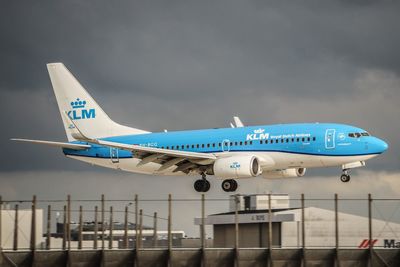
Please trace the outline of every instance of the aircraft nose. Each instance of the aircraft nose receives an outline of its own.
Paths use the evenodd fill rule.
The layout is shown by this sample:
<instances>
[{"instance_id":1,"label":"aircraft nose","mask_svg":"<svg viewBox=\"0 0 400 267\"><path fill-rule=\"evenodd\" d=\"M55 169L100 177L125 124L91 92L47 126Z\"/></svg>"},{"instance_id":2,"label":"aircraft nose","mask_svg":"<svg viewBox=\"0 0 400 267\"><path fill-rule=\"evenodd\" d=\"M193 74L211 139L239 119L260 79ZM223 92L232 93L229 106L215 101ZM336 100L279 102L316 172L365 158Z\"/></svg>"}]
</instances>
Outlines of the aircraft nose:
<instances>
[{"instance_id":1,"label":"aircraft nose","mask_svg":"<svg viewBox=\"0 0 400 267\"><path fill-rule=\"evenodd\" d=\"M377 137L375 144L377 150L381 153L385 152L388 148L388 144L384 141L378 138Z\"/></svg>"}]
</instances>

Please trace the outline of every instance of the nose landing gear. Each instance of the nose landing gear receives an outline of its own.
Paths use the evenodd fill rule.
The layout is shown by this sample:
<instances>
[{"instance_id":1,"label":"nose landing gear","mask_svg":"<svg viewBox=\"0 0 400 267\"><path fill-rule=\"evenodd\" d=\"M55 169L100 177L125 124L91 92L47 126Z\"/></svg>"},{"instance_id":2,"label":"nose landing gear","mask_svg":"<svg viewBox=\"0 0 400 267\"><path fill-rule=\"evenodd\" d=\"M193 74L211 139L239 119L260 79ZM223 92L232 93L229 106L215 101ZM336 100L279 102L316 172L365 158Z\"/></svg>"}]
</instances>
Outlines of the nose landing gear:
<instances>
[{"instance_id":1,"label":"nose landing gear","mask_svg":"<svg viewBox=\"0 0 400 267\"><path fill-rule=\"evenodd\" d=\"M210 183L207 179L206 181L206 174L204 173L202 173L202 179L196 180L194 184L194 189L198 192L208 192L210 188Z\"/></svg>"},{"instance_id":2,"label":"nose landing gear","mask_svg":"<svg viewBox=\"0 0 400 267\"><path fill-rule=\"evenodd\" d=\"M348 169L344 169L343 172L344 173L340 176L340 180L345 183L350 181L351 178L349 174L349 170Z\"/></svg>"}]
</instances>

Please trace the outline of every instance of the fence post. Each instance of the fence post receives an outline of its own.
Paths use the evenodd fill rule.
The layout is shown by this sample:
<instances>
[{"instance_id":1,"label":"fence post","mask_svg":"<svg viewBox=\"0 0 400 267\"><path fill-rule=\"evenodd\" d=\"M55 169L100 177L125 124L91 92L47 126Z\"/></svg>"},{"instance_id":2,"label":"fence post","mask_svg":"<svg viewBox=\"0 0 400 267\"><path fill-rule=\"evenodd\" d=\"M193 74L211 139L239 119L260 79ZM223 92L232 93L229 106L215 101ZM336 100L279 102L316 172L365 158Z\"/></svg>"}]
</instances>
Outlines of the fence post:
<instances>
[{"instance_id":1,"label":"fence post","mask_svg":"<svg viewBox=\"0 0 400 267\"><path fill-rule=\"evenodd\" d=\"M2 197L0 194L0 265L1 267L4 263L3 255L2 250L2 216L3 204Z\"/></svg>"},{"instance_id":2,"label":"fence post","mask_svg":"<svg viewBox=\"0 0 400 267\"><path fill-rule=\"evenodd\" d=\"M336 192L334 195L334 200L335 218L335 262L336 262L335 266L338 267L340 266L339 257L339 228L338 209L338 195Z\"/></svg>"},{"instance_id":3,"label":"fence post","mask_svg":"<svg viewBox=\"0 0 400 267\"><path fill-rule=\"evenodd\" d=\"M139 195L135 194L135 249L137 250L139 247L139 243L138 234L139 230L138 221L138 215L139 217L138 212L139 212L138 209L138 196Z\"/></svg>"},{"instance_id":4,"label":"fence post","mask_svg":"<svg viewBox=\"0 0 400 267\"><path fill-rule=\"evenodd\" d=\"M2 216L3 204L2 197L0 194L0 254L2 253ZM2 263L2 255L0 255L0 264Z\"/></svg>"},{"instance_id":5,"label":"fence post","mask_svg":"<svg viewBox=\"0 0 400 267\"><path fill-rule=\"evenodd\" d=\"M71 250L71 230L70 226L71 220L71 197L69 194L67 197L67 234L68 250Z\"/></svg>"},{"instance_id":6,"label":"fence post","mask_svg":"<svg viewBox=\"0 0 400 267\"><path fill-rule=\"evenodd\" d=\"M239 225L238 218L239 202L239 198L237 194L234 196L235 206L235 214L234 218L235 226L235 234L234 259L234 266L239 266L238 259L239 240Z\"/></svg>"},{"instance_id":7,"label":"fence post","mask_svg":"<svg viewBox=\"0 0 400 267\"><path fill-rule=\"evenodd\" d=\"M154 216L153 221L154 219L153 226L153 247L156 248L157 246L158 237L157 234L157 212L154 212Z\"/></svg>"},{"instance_id":8,"label":"fence post","mask_svg":"<svg viewBox=\"0 0 400 267\"><path fill-rule=\"evenodd\" d=\"M83 236L82 238L83 226L83 213L82 215L83 211L82 206L80 206L79 209L79 221L78 238L78 249L82 249L82 244Z\"/></svg>"},{"instance_id":9,"label":"fence post","mask_svg":"<svg viewBox=\"0 0 400 267\"><path fill-rule=\"evenodd\" d=\"M15 213L14 230L13 246L13 250L18 250L18 214L19 206L17 203L15 206Z\"/></svg>"},{"instance_id":10,"label":"fence post","mask_svg":"<svg viewBox=\"0 0 400 267\"><path fill-rule=\"evenodd\" d=\"M172 266L172 261L171 257L172 251L171 252L172 246L172 236L171 232L172 228L172 197L170 193L168 196L168 265L169 267Z\"/></svg>"},{"instance_id":11,"label":"fence post","mask_svg":"<svg viewBox=\"0 0 400 267\"><path fill-rule=\"evenodd\" d=\"M109 249L112 249L113 247L113 208L111 205L110 210L110 214L109 231Z\"/></svg>"},{"instance_id":12,"label":"fence post","mask_svg":"<svg viewBox=\"0 0 400 267\"><path fill-rule=\"evenodd\" d=\"M128 206L125 206L124 223L124 243L123 248L126 249L128 248Z\"/></svg>"},{"instance_id":13,"label":"fence post","mask_svg":"<svg viewBox=\"0 0 400 267\"><path fill-rule=\"evenodd\" d=\"M205 196L204 192L201 196L201 226L200 230L201 238L201 265L202 267L206 266L205 259L205 254L204 250L206 246L205 241Z\"/></svg>"},{"instance_id":14,"label":"fence post","mask_svg":"<svg viewBox=\"0 0 400 267\"><path fill-rule=\"evenodd\" d=\"M143 248L143 211L144 210L140 209L139 214L139 248Z\"/></svg>"},{"instance_id":15,"label":"fence post","mask_svg":"<svg viewBox=\"0 0 400 267\"><path fill-rule=\"evenodd\" d=\"M67 233L66 228L67 230L66 226L67 218L67 208L65 204L63 207L63 232L62 249L65 250L66 250L66 241Z\"/></svg>"},{"instance_id":16,"label":"fence post","mask_svg":"<svg viewBox=\"0 0 400 267\"><path fill-rule=\"evenodd\" d=\"M369 240L368 244L369 246L369 266L372 266L373 247L372 234L372 197L370 193L368 195L368 222Z\"/></svg>"},{"instance_id":17,"label":"fence post","mask_svg":"<svg viewBox=\"0 0 400 267\"><path fill-rule=\"evenodd\" d=\"M30 245L30 249L31 251L35 251L36 247L36 201L37 203L36 195L34 195L32 200L31 213L31 230Z\"/></svg>"},{"instance_id":18,"label":"fence post","mask_svg":"<svg viewBox=\"0 0 400 267\"><path fill-rule=\"evenodd\" d=\"M272 256L272 245L273 247L272 240L273 240L272 233L272 214L271 199L272 195L270 193L268 196L268 208L269 212L268 221L268 258L268 265L271 266L273 265Z\"/></svg>"},{"instance_id":19,"label":"fence post","mask_svg":"<svg viewBox=\"0 0 400 267\"><path fill-rule=\"evenodd\" d=\"M301 194L301 211L302 217L301 215L302 221L301 220L302 234L302 266L304 267L306 266L305 251L306 244L305 243L305 201L304 194Z\"/></svg>"},{"instance_id":20,"label":"fence post","mask_svg":"<svg viewBox=\"0 0 400 267\"><path fill-rule=\"evenodd\" d=\"M95 206L94 217L94 239L93 248L96 249L98 248L98 206Z\"/></svg>"},{"instance_id":21,"label":"fence post","mask_svg":"<svg viewBox=\"0 0 400 267\"><path fill-rule=\"evenodd\" d=\"M102 223L101 226L102 238L101 236L102 244L102 248L104 251L105 247L105 215L105 197L103 193L101 196L101 219Z\"/></svg>"},{"instance_id":22,"label":"fence post","mask_svg":"<svg viewBox=\"0 0 400 267\"><path fill-rule=\"evenodd\" d=\"M47 233L46 237L47 235L46 242L46 250L50 250L51 248L51 205L48 205L47 222Z\"/></svg>"}]
</instances>

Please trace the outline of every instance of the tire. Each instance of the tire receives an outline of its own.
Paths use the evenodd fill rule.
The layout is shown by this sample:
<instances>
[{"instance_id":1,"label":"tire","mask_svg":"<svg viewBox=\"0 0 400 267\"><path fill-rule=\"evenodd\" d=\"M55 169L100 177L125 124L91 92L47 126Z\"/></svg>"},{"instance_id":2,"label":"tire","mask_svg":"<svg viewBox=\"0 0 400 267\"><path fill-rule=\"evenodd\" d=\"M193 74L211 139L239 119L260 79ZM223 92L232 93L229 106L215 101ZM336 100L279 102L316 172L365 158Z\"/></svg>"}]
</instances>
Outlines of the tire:
<instances>
[{"instance_id":1,"label":"tire","mask_svg":"<svg viewBox=\"0 0 400 267\"><path fill-rule=\"evenodd\" d=\"M196 180L194 184L194 189L198 192L203 192L204 182L203 180Z\"/></svg>"},{"instance_id":2,"label":"tire","mask_svg":"<svg viewBox=\"0 0 400 267\"><path fill-rule=\"evenodd\" d=\"M340 178L341 181L345 183L349 182L350 180L350 176L346 174L342 174Z\"/></svg>"},{"instance_id":3,"label":"tire","mask_svg":"<svg viewBox=\"0 0 400 267\"><path fill-rule=\"evenodd\" d=\"M238 186L237 182L235 180L231 179L227 179L223 181L221 185L222 189L226 192L232 192L236 191L236 190Z\"/></svg>"},{"instance_id":4,"label":"tire","mask_svg":"<svg viewBox=\"0 0 400 267\"><path fill-rule=\"evenodd\" d=\"M226 192L231 192L232 188L231 180L229 179L225 180L224 180L221 185L222 189Z\"/></svg>"},{"instance_id":5,"label":"tire","mask_svg":"<svg viewBox=\"0 0 400 267\"><path fill-rule=\"evenodd\" d=\"M198 192L205 192L209 191L210 187L210 182L206 180L200 179L198 180L196 180L194 184L194 189Z\"/></svg>"}]
</instances>

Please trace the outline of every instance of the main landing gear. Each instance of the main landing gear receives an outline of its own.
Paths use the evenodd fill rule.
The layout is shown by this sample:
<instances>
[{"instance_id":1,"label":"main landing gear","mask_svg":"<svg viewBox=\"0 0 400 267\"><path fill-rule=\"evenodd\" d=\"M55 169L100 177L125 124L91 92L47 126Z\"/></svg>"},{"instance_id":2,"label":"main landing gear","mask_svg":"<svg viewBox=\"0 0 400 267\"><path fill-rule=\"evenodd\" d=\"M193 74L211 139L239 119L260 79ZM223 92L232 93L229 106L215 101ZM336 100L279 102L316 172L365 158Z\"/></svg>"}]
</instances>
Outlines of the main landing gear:
<instances>
[{"instance_id":1,"label":"main landing gear","mask_svg":"<svg viewBox=\"0 0 400 267\"><path fill-rule=\"evenodd\" d=\"M194 189L198 192L205 192L209 191L210 187L210 183L207 179L206 181L206 174L204 173L202 173L202 179L196 180L194 184Z\"/></svg>"},{"instance_id":2,"label":"main landing gear","mask_svg":"<svg viewBox=\"0 0 400 267\"><path fill-rule=\"evenodd\" d=\"M222 189L226 192L232 192L237 191L235 190L239 187L238 186L237 182L233 179L227 179L223 181L221 187L222 185Z\"/></svg>"},{"instance_id":3,"label":"main landing gear","mask_svg":"<svg viewBox=\"0 0 400 267\"><path fill-rule=\"evenodd\" d=\"M343 172L344 173L340 176L340 180L345 183L350 181L351 178L349 174L349 170L348 169L344 169Z\"/></svg>"}]
</instances>

